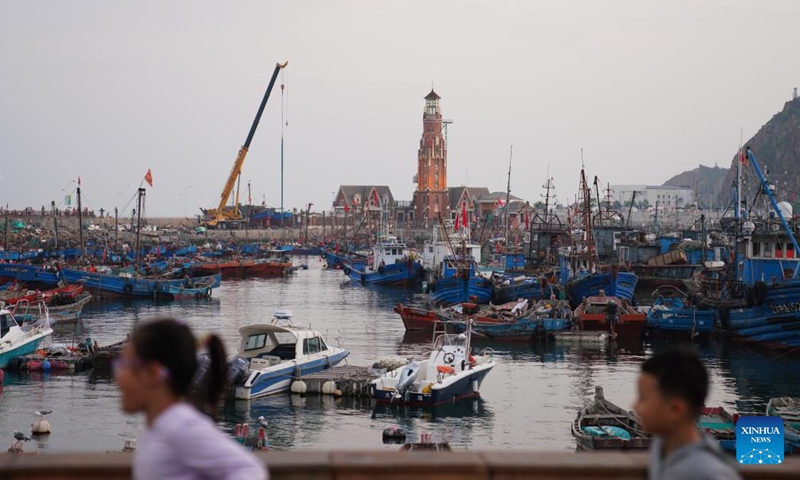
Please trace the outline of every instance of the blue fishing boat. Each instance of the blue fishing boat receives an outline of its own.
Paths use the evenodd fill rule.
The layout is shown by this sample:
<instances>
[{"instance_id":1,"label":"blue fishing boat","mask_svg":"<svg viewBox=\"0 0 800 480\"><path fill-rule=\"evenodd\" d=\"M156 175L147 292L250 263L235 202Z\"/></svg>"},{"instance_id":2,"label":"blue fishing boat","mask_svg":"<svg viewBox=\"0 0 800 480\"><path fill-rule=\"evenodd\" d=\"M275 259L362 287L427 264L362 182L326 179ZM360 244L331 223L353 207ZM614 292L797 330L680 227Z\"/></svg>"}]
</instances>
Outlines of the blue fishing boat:
<instances>
[{"instance_id":1,"label":"blue fishing boat","mask_svg":"<svg viewBox=\"0 0 800 480\"><path fill-rule=\"evenodd\" d=\"M415 256L407 251L405 243L398 241L396 237L388 237L374 246L371 254L366 263L357 263L346 261L343 265L343 271L353 282L357 282L363 285L405 285L414 283L420 278L421 264L416 260Z\"/></svg>"},{"instance_id":2,"label":"blue fishing boat","mask_svg":"<svg viewBox=\"0 0 800 480\"><path fill-rule=\"evenodd\" d=\"M26 283L38 283L46 285L57 285L59 280L56 268L51 266L38 266L23 264L0 263L0 280L7 281L16 281Z\"/></svg>"},{"instance_id":3,"label":"blue fishing boat","mask_svg":"<svg viewBox=\"0 0 800 480\"><path fill-rule=\"evenodd\" d=\"M503 273L494 273L492 279L494 284L493 288L492 299L493 303L498 304L506 303L521 298L532 300L546 299L557 292L558 287L548 282L546 278L542 277L528 276L514 276Z\"/></svg>"},{"instance_id":4,"label":"blue fishing boat","mask_svg":"<svg viewBox=\"0 0 800 480\"><path fill-rule=\"evenodd\" d=\"M693 294L701 308L717 308L719 317L719 332L742 342L774 349L791 350L800 347L800 260L797 255L800 250L792 227L785 218L792 215L790 204L783 202L779 205L774 197L774 186L766 180L752 151L747 148L747 163L753 167L761 183L761 191L765 194L773 208L769 217L761 219L745 219L742 214L745 210L741 205L741 195L737 194L735 211L737 232L735 258L730 265L732 272L721 270L708 270L705 278L693 283ZM729 273L733 275L733 281L726 281Z\"/></svg>"},{"instance_id":5,"label":"blue fishing boat","mask_svg":"<svg viewBox=\"0 0 800 480\"><path fill-rule=\"evenodd\" d=\"M100 295L149 298L165 300L206 297L210 296L214 288L218 288L221 283L221 274L200 277L184 278L156 278L114 275L69 269L62 269L61 274L68 283L83 283L87 289L94 291Z\"/></svg>"},{"instance_id":6,"label":"blue fishing boat","mask_svg":"<svg viewBox=\"0 0 800 480\"><path fill-rule=\"evenodd\" d=\"M449 304L473 301L473 303L486 304L491 300L493 285L492 280L476 274L476 268L475 261L470 257L451 255L444 258L441 262L439 270L439 278L433 282L428 283L425 289L430 294L431 300L437 303L445 303Z\"/></svg>"},{"instance_id":7,"label":"blue fishing boat","mask_svg":"<svg viewBox=\"0 0 800 480\"><path fill-rule=\"evenodd\" d=\"M636 300L634 293L638 278L633 272L619 271L616 265L612 265L611 271L594 273L580 272L573 276L570 275L571 271L568 264L562 263L561 267L562 283L573 306L579 305L583 299L599 295L601 291L605 291L605 295L620 298L635 306Z\"/></svg>"},{"instance_id":8,"label":"blue fishing boat","mask_svg":"<svg viewBox=\"0 0 800 480\"><path fill-rule=\"evenodd\" d=\"M647 327L650 332L659 334L670 333L710 334L715 327L717 315L715 310L709 309L700 309L690 301L687 294L674 286L665 285L653 291L654 304L648 312L646 317Z\"/></svg>"},{"instance_id":9,"label":"blue fishing boat","mask_svg":"<svg viewBox=\"0 0 800 480\"><path fill-rule=\"evenodd\" d=\"M512 342L528 342L549 338L554 332L566 330L572 328L572 313L570 307L566 301L547 301L543 300L538 302L525 311L521 317L512 318L505 322L489 322L481 321L481 317L477 317L472 326L473 334L497 341ZM459 333L466 330L466 321L449 324L454 332Z\"/></svg>"}]
</instances>

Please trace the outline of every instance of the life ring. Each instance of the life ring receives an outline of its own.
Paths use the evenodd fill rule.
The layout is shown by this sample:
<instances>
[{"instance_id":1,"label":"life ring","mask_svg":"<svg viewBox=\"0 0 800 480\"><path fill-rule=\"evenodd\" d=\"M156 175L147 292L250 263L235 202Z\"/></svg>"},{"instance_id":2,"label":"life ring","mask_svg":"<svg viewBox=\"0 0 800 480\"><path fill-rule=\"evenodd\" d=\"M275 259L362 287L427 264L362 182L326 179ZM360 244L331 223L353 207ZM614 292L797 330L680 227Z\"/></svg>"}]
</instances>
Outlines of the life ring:
<instances>
[{"instance_id":1,"label":"life ring","mask_svg":"<svg viewBox=\"0 0 800 480\"><path fill-rule=\"evenodd\" d=\"M128 295L132 294L133 290L133 285L129 283L126 283L123 288L124 293Z\"/></svg>"},{"instance_id":2,"label":"life ring","mask_svg":"<svg viewBox=\"0 0 800 480\"><path fill-rule=\"evenodd\" d=\"M344 274L349 276L349 275L351 271L352 270L348 267L344 267Z\"/></svg>"},{"instance_id":3,"label":"life ring","mask_svg":"<svg viewBox=\"0 0 800 480\"><path fill-rule=\"evenodd\" d=\"M212 288L210 287L209 286L206 290L205 294L207 298L210 298L212 294Z\"/></svg>"}]
</instances>

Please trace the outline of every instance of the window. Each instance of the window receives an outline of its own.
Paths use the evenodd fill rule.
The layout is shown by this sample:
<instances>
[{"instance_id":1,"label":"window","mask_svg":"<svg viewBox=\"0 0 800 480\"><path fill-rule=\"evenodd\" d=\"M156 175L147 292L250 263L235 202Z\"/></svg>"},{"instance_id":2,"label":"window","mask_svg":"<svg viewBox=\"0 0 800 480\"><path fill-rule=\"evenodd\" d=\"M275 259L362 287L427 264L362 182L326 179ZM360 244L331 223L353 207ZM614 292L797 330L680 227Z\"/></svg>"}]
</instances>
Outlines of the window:
<instances>
[{"instance_id":1,"label":"window","mask_svg":"<svg viewBox=\"0 0 800 480\"><path fill-rule=\"evenodd\" d=\"M262 349L266 344L267 335L264 333L259 334L251 335L247 338L244 348L245 351Z\"/></svg>"},{"instance_id":2,"label":"window","mask_svg":"<svg viewBox=\"0 0 800 480\"><path fill-rule=\"evenodd\" d=\"M761 244L758 242L753 242L752 247L752 255L753 257L757 257L761 255L761 247L760 249Z\"/></svg>"},{"instance_id":3,"label":"window","mask_svg":"<svg viewBox=\"0 0 800 480\"><path fill-rule=\"evenodd\" d=\"M321 337L317 337L317 339L319 343L319 351L322 352L328 350L328 348L327 346Z\"/></svg>"},{"instance_id":4,"label":"window","mask_svg":"<svg viewBox=\"0 0 800 480\"><path fill-rule=\"evenodd\" d=\"M303 353L307 355L312 354L318 353L320 350L320 338L318 337L308 339L304 339L303 344Z\"/></svg>"}]
</instances>

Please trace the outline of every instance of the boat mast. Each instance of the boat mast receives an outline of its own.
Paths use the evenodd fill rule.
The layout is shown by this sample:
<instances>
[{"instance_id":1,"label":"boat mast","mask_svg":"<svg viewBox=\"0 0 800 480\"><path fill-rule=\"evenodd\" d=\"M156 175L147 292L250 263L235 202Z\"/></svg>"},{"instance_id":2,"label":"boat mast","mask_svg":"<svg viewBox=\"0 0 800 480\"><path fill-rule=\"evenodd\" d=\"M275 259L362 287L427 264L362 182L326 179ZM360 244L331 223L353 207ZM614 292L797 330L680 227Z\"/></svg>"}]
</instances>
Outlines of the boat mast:
<instances>
[{"instance_id":1,"label":"boat mast","mask_svg":"<svg viewBox=\"0 0 800 480\"><path fill-rule=\"evenodd\" d=\"M84 243L83 238L82 215L81 190L79 181L77 189L78 214L79 228L79 245L80 250L79 261L82 261L84 256Z\"/></svg>"},{"instance_id":2,"label":"boat mast","mask_svg":"<svg viewBox=\"0 0 800 480\"><path fill-rule=\"evenodd\" d=\"M135 260L137 267L140 260L140 241L141 219L141 215L143 200L145 193L145 188L141 187L138 189L137 208L136 236L135 249L136 247L135 256Z\"/></svg>"},{"instance_id":3,"label":"boat mast","mask_svg":"<svg viewBox=\"0 0 800 480\"><path fill-rule=\"evenodd\" d=\"M593 270L594 264L594 243L591 216L591 192L586 181L585 171L583 167L581 170L581 192L583 196L583 220L585 232L585 240L587 249L588 261L588 267L590 274ZM583 155L583 150L580 151Z\"/></svg>"},{"instance_id":4,"label":"boat mast","mask_svg":"<svg viewBox=\"0 0 800 480\"><path fill-rule=\"evenodd\" d=\"M506 252L508 252L509 246L510 227L509 206L510 197L511 171L511 163L513 155L513 145L510 146L509 165L508 174L506 202L505 207L505 213L504 217L506 229L505 236L506 248Z\"/></svg>"}]
</instances>

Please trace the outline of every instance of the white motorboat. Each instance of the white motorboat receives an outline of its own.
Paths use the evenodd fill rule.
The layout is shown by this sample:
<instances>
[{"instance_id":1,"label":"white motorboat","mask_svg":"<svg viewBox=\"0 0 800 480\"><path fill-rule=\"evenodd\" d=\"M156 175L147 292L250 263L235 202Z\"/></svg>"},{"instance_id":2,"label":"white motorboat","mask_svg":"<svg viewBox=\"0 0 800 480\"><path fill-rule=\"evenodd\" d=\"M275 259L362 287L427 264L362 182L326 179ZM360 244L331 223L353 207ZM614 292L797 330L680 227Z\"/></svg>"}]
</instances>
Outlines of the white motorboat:
<instances>
[{"instance_id":1,"label":"white motorboat","mask_svg":"<svg viewBox=\"0 0 800 480\"><path fill-rule=\"evenodd\" d=\"M432 406L465 398L478 396L481 383L495 364L490 348L479 356L472 356L470 343L472 330L470 321L466 332L459 334L448 334L437 327L434 331L433 349L428 359L411 363L403 367L388 372L372 382L373 395L378 403L389 403Z\"/></svg>"},{"instance_id":2,"label":"white motorboat","mask_svg":"<svg viewBox=\"0 0 800 480\"><path fill-rule=\"evenodd\" d=\"M20 324L10 310L3 308L0 311L0 368L5 368L10 360L17 357L33 353L53 332L47 315L34 323L28 323Z\"/></svg>"},{"instance_id":3,"label":"white motorboat","mask_svg":"<svg viewBox=\"0 0 800 480\"><path fill-rule=\"evenodd\" d=\"M302 375L317 372L339 364L350 352L344 349L327 345L319 332L306 328L292 326L288 312L283 310L276 313L276 317L271 323L247 325L240 328L241 341L237 356L230 361L231 378L238 377L244 379L235 383L234 398L247 400L286 391L290 388L292 380Z\"/></svg>"}]
</instances>

